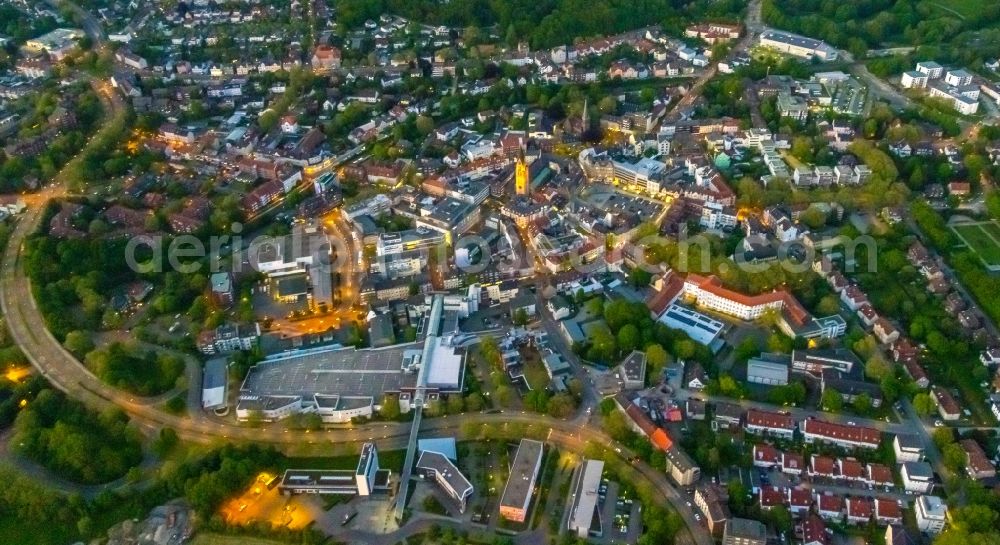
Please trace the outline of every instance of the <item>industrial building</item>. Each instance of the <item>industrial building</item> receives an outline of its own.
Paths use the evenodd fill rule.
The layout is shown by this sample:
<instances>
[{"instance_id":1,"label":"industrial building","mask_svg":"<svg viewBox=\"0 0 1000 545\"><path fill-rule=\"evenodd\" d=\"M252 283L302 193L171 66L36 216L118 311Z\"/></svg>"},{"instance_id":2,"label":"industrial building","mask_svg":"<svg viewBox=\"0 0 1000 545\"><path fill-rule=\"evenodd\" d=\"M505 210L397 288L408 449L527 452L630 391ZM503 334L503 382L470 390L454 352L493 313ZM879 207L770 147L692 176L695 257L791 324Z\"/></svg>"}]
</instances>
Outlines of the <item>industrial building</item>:
<instances>
[{"instance_id":1,"label":"industrial building","mask_svg":"<svg viewBox=\"0 0 1000 545\"><path fill-rule=\"evenodd\" d=\"M203 380L202 401L203 409L208 410L215 410L225 408L227 404L228 384L228 367L226 358L214 358L206 362L203 372Z\"/></svg>"}]
</instances>

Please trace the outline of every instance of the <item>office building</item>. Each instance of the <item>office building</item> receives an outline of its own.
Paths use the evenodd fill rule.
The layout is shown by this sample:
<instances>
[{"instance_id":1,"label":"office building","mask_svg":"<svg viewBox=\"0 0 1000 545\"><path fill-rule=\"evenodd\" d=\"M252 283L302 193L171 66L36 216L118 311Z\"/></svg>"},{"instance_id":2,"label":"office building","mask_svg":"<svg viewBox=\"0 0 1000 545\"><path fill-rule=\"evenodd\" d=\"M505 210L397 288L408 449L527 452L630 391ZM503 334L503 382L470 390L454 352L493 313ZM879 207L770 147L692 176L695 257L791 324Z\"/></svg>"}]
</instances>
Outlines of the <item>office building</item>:
<instances>
[{"instance_id":1,"label":"office building","mask_svg":"<svg viewBox=\"0 0 1000 545\"><path fill-rule=\"evenodd\" d=\"M501 517L512 522L523 523L527 520L527 514L536 481L538 477L544 450L544 444L536 440L522 439L520 443L510 468L510 473L501 498L499 511Z\"/></svg>"},{"instance_id":2,"label":"office building","mask_svg":"<svg viewBox=\"0 0 1000 545\"><path fill-rule=\"evenodd\" d=\"M596 532L592 530L598 503L598 493L605 462L597 460L586 460L577 470L574 477L574 484L571 489L571 509L567 528L579 538L586 539L593 534L597 537L603 536L603 532L600 523L600 516L596 517L597 523Z\"/></svg>"}]
</instances>

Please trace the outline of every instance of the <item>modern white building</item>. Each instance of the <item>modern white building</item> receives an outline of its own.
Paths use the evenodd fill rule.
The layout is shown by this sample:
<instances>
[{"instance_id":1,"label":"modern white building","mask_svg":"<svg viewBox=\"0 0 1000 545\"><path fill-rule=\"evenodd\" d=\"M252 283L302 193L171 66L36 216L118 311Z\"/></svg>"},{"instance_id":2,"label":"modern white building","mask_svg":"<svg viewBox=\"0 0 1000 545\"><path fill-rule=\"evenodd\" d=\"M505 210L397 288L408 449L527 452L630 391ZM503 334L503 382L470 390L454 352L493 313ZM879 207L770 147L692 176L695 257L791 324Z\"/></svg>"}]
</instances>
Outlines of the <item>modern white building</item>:
<instances>
[{"instance_id":1,"label":"modern white building","mask_svg":"<svg viewBox=\"0 0 1000 545\"><path fill-rule=\"evenodd\" d=\"M938 534L943 530L946 523L948 509L946 505L940 497L923 495L917 498L914 509L918 529L929 534Z\"/></svg>"},{"instance_id":2,"label":"modern white building","mask_svg":"<svg viewBox=\"0 0 1000 545\"><path fill-rule=\"evenodd\" d=\"M902 74L901 79L901 86L904 88L926 88L929 80L929 78L926 73L914 70L915 71L907 71Z\"/></svg>"},{"instance_id":3,"label":"modern white building","mask_svg":"<svg viewBox=\"0 0 1000 545\"><path fill-rule=\"evenodd\" d=\"M939 64L933 61L924 61L922 62L918 62L916 66L916 71L926 74L929 79L939 79L943 74L943 67Z\"/></svg>"},{"instance_id":4,"label":"modern white building","mask_svg":"<svg viewBox=\"0 0 1000 545\"><path fill-rule=\"evenodd\" d=\"M900 474L906 491L922 493L929 492L933 487L934 476L933 470L929 464L925 462L905 462L901 465Z\"/></svg>"},{"instance_id":5,"label":"modern white building","mask_svg":"<svg viewBox=\"0 0 1000 545\"><path fill-rule=\"evenodd\" d=\"M355 478L358 489L358 494L362 496L367 496L371 495L374 487L376 474L379 469L378 454L374 443L367 442L363 444L361 453L355 473Z\"/></svg>"},{"instance_id":6,"label":"modern white building","mask_svg":"<svg viewBox=\"0 0 1000 545\"><path fill-rule=\"evenodd\" d=\"M598 460L586 460L578 469L574 478L575 482L571 489L571 502L572 506L568 522L568 531L575 533L580 539L587 539L590 535L591 526L598 503L598 492L605 462ZM604 534L600 530L597 534Z\"/></svg>"},{"instance_id":7,"label":"modern white building","mask_svg":"<svg viewBox=\"0 0 1000 545\"><path fill-rule=\"evenodd\" d=\"M696 311L673 303L657 320L670 328L684 331L695 341L706 346L715 347L721 344L721 336L725 329L725 324Z\"/></svg>"},{"instance_id":8,"label":"modern white building","mask_svg":"<svg viewBox=\"0 0 1000 545\"><path fill-rule=\"evenodd\" d=\"M912 435L899 434L894 437L893 446L897 463L908 462L917 462L922 459L924 452L924 448L918 436Z\"/></svg>"},{"instance_id":9,"label":"modern white building","mask_svg":"<svg viewBox=\"0 0 1000 545\"><path fill-rule=\"evenodd\" d=\"M839 57L836 49L822 41L782 31L769 30L760 34L760 45L766 47L801 58L808 59L816 58L822 61L835 61Z\"/></svg>"},{"instance_id":10,"label":"modern white building","mask_svg":"<svg viewBox=\"0 0 1000 545\"><path fill-rule=\"evenodd\" d=\"M944 79L945 83L952 86L957 87L969 85L972 83L972 74L962 69L958 69L956 70L951 70L946 73Z\"/></svg>"}]
</instances>

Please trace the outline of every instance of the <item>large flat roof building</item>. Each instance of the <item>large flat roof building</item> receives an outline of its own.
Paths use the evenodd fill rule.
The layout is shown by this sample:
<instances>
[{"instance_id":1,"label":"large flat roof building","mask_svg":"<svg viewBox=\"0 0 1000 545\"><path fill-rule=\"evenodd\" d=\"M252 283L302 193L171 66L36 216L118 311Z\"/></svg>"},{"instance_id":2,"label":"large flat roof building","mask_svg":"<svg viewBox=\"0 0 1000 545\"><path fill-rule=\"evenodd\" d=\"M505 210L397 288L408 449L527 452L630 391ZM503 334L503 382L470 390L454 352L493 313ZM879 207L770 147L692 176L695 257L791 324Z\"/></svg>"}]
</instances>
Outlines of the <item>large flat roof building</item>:
<instances>
[{"instance_id":1,"label":"large flat roof building","mask_svg":"<svg viewBox=\"0 0 1000 545\"><path fill-rule=\"evenodd\" d=\"M511 470L500 501L500 516L508 520L521 523L525 522L535 483L539 475L544 448L543 442L527 439L522 439L519 445L511 466Z\"/></svg>"},{"instance_id":2,"label":"large flat roof building","mask_svg":"<svg viewBox=\"0 0 1000 545\"><path fill-rule=\"evenodd\" d=\"M206 362L203 373L203 386L202 399L203 409L208 410L212 410L226 407L227 400L228 367L226 358L214 358Z\"/></svg>"},{"instance_id":3,"label":"large flat roof building","mask_svg":"<svg viewBox=\"0 0 1000 545\"><path fill-rule=\"evenodd\" d=\"M390 471L379 469L377 450L373 442L363 443L356 470L311 470L287 469L278 485L280 491L285 495L296 494L351 495L369 496L376 492L384 492L388 490Z\"/></svg>"},{"instance_id":4,"label":"large flat roof building","mask_svg":"<svg viewBox=\"0 0 1000 545\"><path fill-rule=\"evenodd\" d=\"M787 354L763 353L759 356L750 358L747 365L747 380L752 383L779 386L788 384L789 376L790 358Z\"/></svg>"},{"instance_id":5,"label":"large flat roof building","mask_svg":"<svg viewBox=\"0 0 1000 545\"><path fill-rule=\"evenodd\" d=\"M694 310L672 303L657 320L668 327L684 331L695 341L711 348L716 352L721 347L722 341L721 336L725 329L725 324L718 320L714 319Z\"/></svg>"},{"instance_id":6,"label":"large flat roof building","mask_svg":"<svg viewBox=\"0 0 1000 545\"><path fill-rule=\"evenodd\" d=\"M835 61L839 57L836 49L822 41L782 31L769 30L760 34L760 45L767 47L798 57L808 59L816 58L822 61Z\"/></svg>"},{"instance_id":7,"label":"large flat roof building","mask_svg":"<svg viewBox=\"0 0 1000 545\"><path fill-rule=\"evenodd\" d=\"M399 344L377 349L344 348L338 345L288 351L272 355L250 369L242 385L237 410L237 418L243 422L255 417L267 421L274 421L301 412L316 412L327 422L347 422L353 418L372 416L376 402L386 394L410 393L415 403L422 403L425 392L448 393L462 391L465 354L462 348L451 346L455 336L454 313L443 312L443 297L435 296L420 329L425 336L422 342Z\"/></svg>"},{"instance_id":8,"label":"large flat roof building","mask_svg":"<svg viewBox=\"0 0 1000 545\"><path fill-rule=\"evenodd\" d=\"M575 483L572 488L572 505L568 522L568 530L574 533L580 538L585 539L589 537L598 503L598 492L604 467L604 462L599 460L586 460L583 465L579 467L575 476Z\"/></svg>"}]
</instances>

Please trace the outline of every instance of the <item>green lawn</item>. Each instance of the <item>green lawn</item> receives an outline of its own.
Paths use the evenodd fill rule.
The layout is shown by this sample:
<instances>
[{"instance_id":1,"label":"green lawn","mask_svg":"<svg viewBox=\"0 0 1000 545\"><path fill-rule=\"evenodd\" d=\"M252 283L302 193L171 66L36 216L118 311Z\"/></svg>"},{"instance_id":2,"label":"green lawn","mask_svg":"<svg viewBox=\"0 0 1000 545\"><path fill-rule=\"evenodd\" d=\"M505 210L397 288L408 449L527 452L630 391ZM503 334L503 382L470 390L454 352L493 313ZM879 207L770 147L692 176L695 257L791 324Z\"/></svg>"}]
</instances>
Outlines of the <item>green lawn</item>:
<instances>
[{"instance_id":1,"label":"green lawn","mask_svg":"<svg viewBox=\"0 0 1000 545\"><path fill-rule=\"evenodd\" d=\"M281 470L287 469L338 470L355 470L358 462L358 454L341 456L325 457L293 457L286 459ZM405 457L405 450L399 450L385 451L379 450L378 455L380 468L392 470L396 472L401 472Z\"/></svg>"},{"instance_id":2,"label":"green lawn","mask_svg":"<svg viewBox=\"0 0 1000 545\"><path fill-rule=\"evenodd\" d=\"M962 224L951 226L955 233L988 265L996 266L1000 264L1000 244L989 235L986 228L979 224ZM992 225L991 230L997 227L993 224L988 225Z\"/></svg>"},{"instance_id":3,"label":"green lawn","mask_svg":"<svg viewBox=\"0 0 1000 545\"><path fill-rule=\"evenodd\" d=\"M983 230L997 241L1000 242L1000 224L992 221L979 224Z\"/></svg>"},{"instance_id":4,"label":"green lawn","mask_svg":"<svg viewBox=\"0 0 1000 545\"><path fill-rule=\"evenodd\" d=\"M232 536L208 533L198 533L191 542L192 545L283 545L287 542L244 536Z\"/></svg>"}]
</instances>

